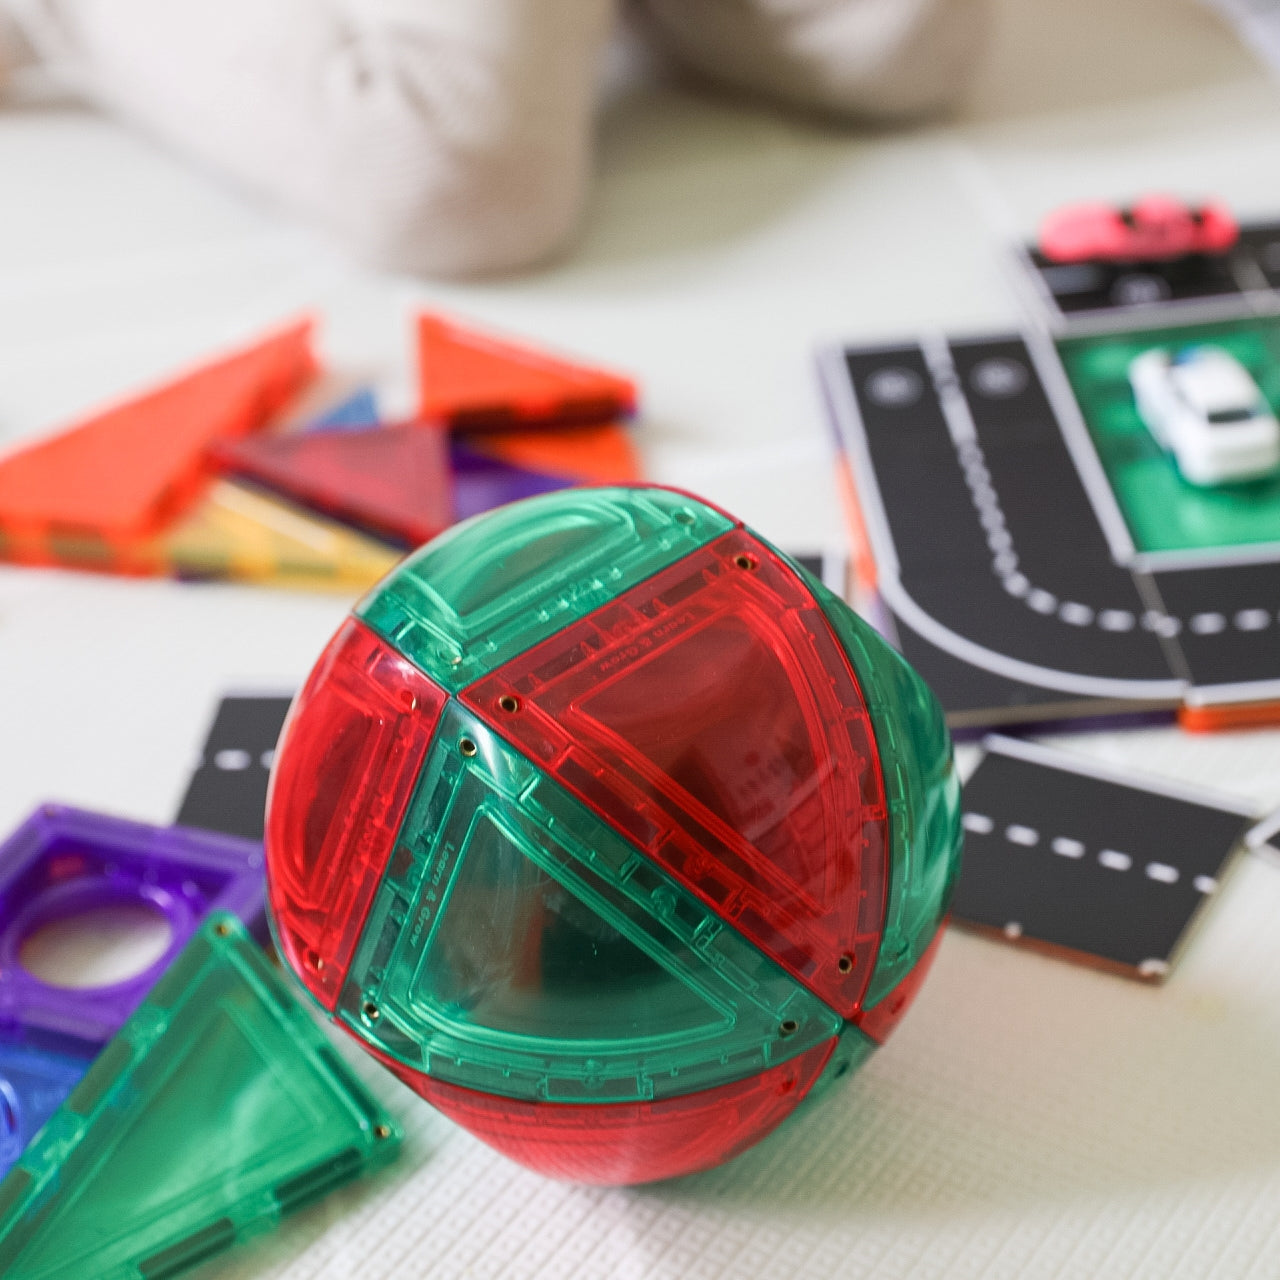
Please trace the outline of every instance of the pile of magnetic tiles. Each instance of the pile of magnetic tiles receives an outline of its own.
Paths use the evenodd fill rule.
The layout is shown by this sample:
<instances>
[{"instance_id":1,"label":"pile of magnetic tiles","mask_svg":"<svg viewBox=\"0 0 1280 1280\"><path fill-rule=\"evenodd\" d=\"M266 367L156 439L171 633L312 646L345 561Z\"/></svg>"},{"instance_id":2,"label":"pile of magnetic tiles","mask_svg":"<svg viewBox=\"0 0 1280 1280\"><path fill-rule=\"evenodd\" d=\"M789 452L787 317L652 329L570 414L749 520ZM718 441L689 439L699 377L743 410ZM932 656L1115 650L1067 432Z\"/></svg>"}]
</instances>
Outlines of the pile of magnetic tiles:
<instances>
[{"instance_id":1,"label":"pile of magnetic tiles","mask_svg":"<svg viewBox=\"0 0 1280 1280\"><path fill-rule=\"evenodd\" d=\"M417 403L411 420L384 422L372 392L363 388L315 418L300 421L290 407L322 380L311 318L303 318L225 356L0 458L0 561L192 580L229 580L344 591L366 587L381 578L405 550L429 540L450 524L515 499L583 483L617 483L641 479L636 455L622 421L635 413L636 387L630 380L429 314L416 316Z\"/></svg>"}]
</instances>

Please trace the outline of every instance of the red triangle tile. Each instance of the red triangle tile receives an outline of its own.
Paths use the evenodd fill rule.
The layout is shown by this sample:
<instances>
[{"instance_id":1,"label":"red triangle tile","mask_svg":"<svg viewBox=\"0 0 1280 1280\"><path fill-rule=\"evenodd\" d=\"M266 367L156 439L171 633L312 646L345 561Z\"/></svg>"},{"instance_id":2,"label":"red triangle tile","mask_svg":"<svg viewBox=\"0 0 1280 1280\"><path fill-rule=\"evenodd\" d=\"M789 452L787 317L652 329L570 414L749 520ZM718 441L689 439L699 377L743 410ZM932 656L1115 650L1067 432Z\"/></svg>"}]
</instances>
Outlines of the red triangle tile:
<instances>
[{"instance_id":1,"label":"red triangle tile","mask_svg":"<svg viewBox=\"0 0 1280 1280\"><path fill-rule=\"evenodd\" d=\"M852 667L817 603L792 568L749 533L737 528L674 563L463 689L459 699L840 1014L850 1018L859 1011L880 943L886 903L888 818L882 772L869 711Z\"/></svg>"},{"instance_id":2,"label":"red triangle tile","mask_svg":"<svg viewBox=\"0 0 1280 1280\"><path fill-rule=\"evenodd\" d=\"M436 427L403 424L375 429L353 429L254 437L219 449L214 456L220 465L333 517L414 546L429 540L449 525L452 515L446 435Z\"/></svg>"}]
</instances>

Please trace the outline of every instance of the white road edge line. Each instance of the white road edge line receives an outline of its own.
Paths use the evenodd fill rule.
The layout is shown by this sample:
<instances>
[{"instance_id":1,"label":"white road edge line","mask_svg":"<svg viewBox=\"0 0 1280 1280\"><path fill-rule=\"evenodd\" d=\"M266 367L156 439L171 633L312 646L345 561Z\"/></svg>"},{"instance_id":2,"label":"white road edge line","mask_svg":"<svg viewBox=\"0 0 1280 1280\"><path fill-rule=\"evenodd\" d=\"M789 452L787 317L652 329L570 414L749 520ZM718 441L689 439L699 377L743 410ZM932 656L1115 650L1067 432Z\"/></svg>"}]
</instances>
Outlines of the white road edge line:
<instances>
[{"instance_id":1,"label":"white road edge line","mask_svg":"<svg viewBox=\"0 0 1280 1280\"><path fill-rule=\"evenodd\" d=\"M1188 684L1178 679L1148 681L1088 676L1054 670L996 653L950 630L922 609L906 592L896 577L881 573L879 579L881 593L900 619L928 641L968 663L1020 682L1086 697L1174 704L1183 698Z\"/></svg>"},{"instance_id":2,"label":"white road edge line","mask_svg":"<svg viewBox=\"0 0 1280 1280\"><path fill-rule=\"evenodd\" d=\"M1280 807L1273 812L1265 816L1245 833L1244 840L1245 845L1251 850L1259 848L1270 843L1273 838L1280 832Z\"/></svg>"},{"instance_id":3,"label":"white road edge line","mask_svg":"<svg viewBox=\"0 0 1280 1280\"><path fill-rule=\"evenodd\" d=\"M1021 336L1059 426L1099 525L1111 551L1113 562L1122 567L1130 567L1137 551L1120 507L1110 484L1061 361L1051 341L1043 333L1032 331Z\"/></svg>"},{"instance_id":4,"label":"white road edge line","mask_svg":"<svg viewBox=\"0 0 1280 1280\"><path fill-rule=\"evenodd\" d=\"M1212 706L1275 700L1280 699L1280 680L1268 680L1228 684L1192 686L1185 699L1189 707Z\"/></svg>"},{"instance_id":5,"label":"white road edge line","mask_svg":"<svg viewBox=\"0 0 1280 1280\"><path fill-rule=\"evenodd\" d=\"M1274 541L1229 548L1190 549L1171 551L1136 552L1129 567L1136 572L1167 573L1202 569L1223 568L1280 562L1280 542Z\"/></svg>"}]
</instances>

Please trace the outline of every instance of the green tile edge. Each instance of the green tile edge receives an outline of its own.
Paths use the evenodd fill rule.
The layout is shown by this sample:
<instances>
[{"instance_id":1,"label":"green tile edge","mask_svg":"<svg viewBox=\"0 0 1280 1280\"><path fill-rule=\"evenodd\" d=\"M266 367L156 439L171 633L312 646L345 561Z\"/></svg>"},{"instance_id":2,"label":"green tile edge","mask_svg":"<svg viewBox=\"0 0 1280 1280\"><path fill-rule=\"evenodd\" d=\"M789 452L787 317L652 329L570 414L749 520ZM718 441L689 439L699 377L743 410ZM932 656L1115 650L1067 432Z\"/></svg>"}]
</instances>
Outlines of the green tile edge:
<instances>
[{"instance_id":1,"label":"green tile edge","mask_svg":"<svg viewBox=\"0 0 1280 1280\"><path fill-rule=\"evenodd\" d=\"M356 616L439 684L454 693L734 527L734 521L691 495L655 486L566 489L530 498L462 522L408 557L356 607Z\"/></svg>"}]
</instances>

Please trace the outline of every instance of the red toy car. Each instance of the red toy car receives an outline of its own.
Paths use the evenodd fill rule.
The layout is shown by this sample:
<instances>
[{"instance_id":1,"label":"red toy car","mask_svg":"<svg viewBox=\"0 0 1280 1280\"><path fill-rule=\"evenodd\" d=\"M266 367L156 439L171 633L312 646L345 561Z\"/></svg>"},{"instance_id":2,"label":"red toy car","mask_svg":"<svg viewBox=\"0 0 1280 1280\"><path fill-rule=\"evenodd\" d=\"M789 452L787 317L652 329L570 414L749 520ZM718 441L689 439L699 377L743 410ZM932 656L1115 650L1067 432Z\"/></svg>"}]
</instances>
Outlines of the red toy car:
<instances>
[{"instance_id":1,"label":"red toy car","mask_svg":"<svg viewBox=\"0 0 1280 1280\"><path fill-rule=\"evenodd\" d=\"M1045 219L1041 229L1040 250L1044 257L1055 263L1167 261L1193 254L1222 254L1234 247L1240 233L1236 220L1222 204L1210 203L1193 208L1167 196L1154 195L1146 197L1128 209L1117 209L1101 203L1078 204L1058 210Z\"/></svg>"}]
</instances>

